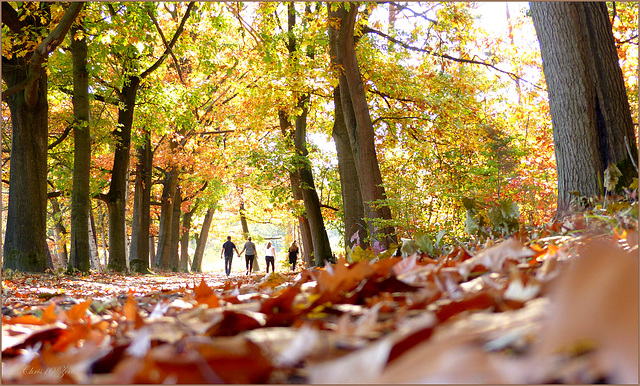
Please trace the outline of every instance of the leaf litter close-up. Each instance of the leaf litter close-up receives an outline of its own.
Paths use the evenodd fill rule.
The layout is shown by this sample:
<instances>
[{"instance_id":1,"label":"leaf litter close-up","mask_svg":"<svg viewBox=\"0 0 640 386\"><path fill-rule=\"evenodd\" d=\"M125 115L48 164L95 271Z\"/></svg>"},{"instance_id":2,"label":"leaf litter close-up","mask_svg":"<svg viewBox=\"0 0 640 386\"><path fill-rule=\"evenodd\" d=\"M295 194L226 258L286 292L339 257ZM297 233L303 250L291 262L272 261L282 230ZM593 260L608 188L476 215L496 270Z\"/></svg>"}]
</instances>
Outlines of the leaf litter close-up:
<instances>
[{"instance_id":1,"label":"leaf litter close-up","mask_svg":"<svg viewBox=\"0 0 640 386\"><path fill-rule=\"evenodd\" d=\"M546 241L555 237L532 240L525 234L470 249L462 246L436 259L418 251L404 257L389 255L348 264L343 258L326 268L225 278L215 274L164 274L160 276L124 276L110 273L75 277L13 273L3 279L3 381L10 383L445 383L635 383L638 372L638 229L601 233L584 231L577 236L566 237L560 246Z\"/></svg>"},{"instance_id":2,"label":"leaf litter close-up","mask_svg":"<svg viewBox=\"0 0 640 386\"><path fill-rule=\"evenodd\" d=\"M239 384L402 383L638 383L638 4L633 2L112 2L4 2L2 8L0 235L2 250L2 384L235 383Z\"/></svg>"}]
</instances>

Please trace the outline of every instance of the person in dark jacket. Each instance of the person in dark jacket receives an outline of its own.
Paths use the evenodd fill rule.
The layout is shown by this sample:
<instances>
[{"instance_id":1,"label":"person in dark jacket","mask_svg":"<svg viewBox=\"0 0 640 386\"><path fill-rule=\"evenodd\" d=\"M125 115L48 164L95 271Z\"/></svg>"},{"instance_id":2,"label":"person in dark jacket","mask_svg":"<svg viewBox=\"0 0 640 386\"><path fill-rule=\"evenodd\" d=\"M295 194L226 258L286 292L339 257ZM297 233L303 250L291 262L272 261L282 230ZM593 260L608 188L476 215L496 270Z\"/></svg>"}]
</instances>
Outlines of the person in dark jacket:
<instances>
[{"instance_id":1,"label":"person in dark jacket","mask_svg":"<svg viewBox=\"0 0 640 386\"><path fill-rule=\"evenodd\" d=\"M295 271L295 267L297 260L298 255L299 253L299 249L297 244L295 240L294 240L289 249L288 253L289 263L290 263L292 267L292 271Z\"/></svg>"},{"instance_id":2,"label":"person in dark jacket","mask_svg":"<svg viewBox=\"0 0 640 386\"><path fill-rule=\"evenodd\" d=\"M222 245L221 256L222 260L224 253L225 266L225 270L227 277L230 275L234 249L239 257L240 254L237 249L235 244L231 240L231 236L228 236L226 242Z\"/></svg>"}]
</instances>

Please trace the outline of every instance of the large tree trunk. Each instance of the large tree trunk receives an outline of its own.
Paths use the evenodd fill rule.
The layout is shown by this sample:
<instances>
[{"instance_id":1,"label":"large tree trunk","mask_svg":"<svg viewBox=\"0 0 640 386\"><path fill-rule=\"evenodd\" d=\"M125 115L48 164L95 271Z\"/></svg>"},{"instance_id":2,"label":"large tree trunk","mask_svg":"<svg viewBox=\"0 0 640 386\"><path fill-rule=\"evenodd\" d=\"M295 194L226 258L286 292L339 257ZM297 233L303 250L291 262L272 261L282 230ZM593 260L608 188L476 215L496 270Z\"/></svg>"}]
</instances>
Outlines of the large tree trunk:
<instances>
[{"instance_id":1,"label":"large tree trunk","mask_svg":"<svg viewBox=\"0 0 640 386\"><path fill-rule=\"evenodd\" d=\"M88 272L91 266L91 254L89 242L90 181L91 153L90 114L90 106L87 64L87 42L85 37L77 39L75 35L84 29L76 25L72 30L71 37L71 45L73 68L73 96L72 100L75 120L73 129L74 137L74 158L71 215L71 253L68 268Z\"/></svg>"},{"instance_id":2,"label":"large tree trunk","mask_svg":"<svg viewBox=\"0 0 640 386\"><path fill-rule=\"evenodd\" d=\"M571 197L570 192L577 191L582 195L596 195L604 193L600 189L603 173L610 163L617 163L623 173L622 184L630 183L630 178L637 175L631 164L626 150L625 139L632 150L632 157L637 158L637 146L623 76L619 65L610 23L605 3L589 2L530 2L531 12L540 44L544 72L547 84L553 128L558 180L558 212L562 215L569 207Z\"/></svg>"},{"instance_id":3,"label":"large tree trunk","mask_svg":"<svg viewBox=\"0 0 640 386\"><path fill-rule=\"evenodd\" d=\"M46 222L47 191L46 186L48 125L47 76L43 66L50 53L54 51L63 40L73 22L85 3L71 3L57 26L33 51L22 57L2 58L3 64L2 76L8 88L3 92L3 100L6 96L11 114L12 128L11 163L9 177L9 196L7 220L3 253L4 257L3 267L26 272L43 272L47 267ZM23 23L41 23L29 16L24 20L19 20L17 13L8 3L2 3L3 23L14 33L22 33Z\"/></svg>"},{"instance_id":4,"label":"large tree trunk","mask_svg":"<svg viewBox=\"0 0 640 386\"><path fill-rule=\"evenodd\" d=\"M111 132L116 139L116 144L110 189L106 199L109 215L109 258L108 269L113 271L126 272L126 230L125 226L127 191L127 186L129 178L131 136L137 91L140 84L140 77L131 76L119 95L121 104L118 117L118 129Z\"/></svg>"},{"instance_id":5,"label":"large tree trunk","mask_svg":"<svg viewBox=\"0 0 640 386\"><path fill-rule=\"evenodd\" d=\"M148 272L150 257L150 237L149 233L150 221L150 208L152 169L152 152L150 138L150 133L146 132L146 136L144 145L137 148L138 163L136 173L132 229L132 236L130 248L130 265L133 272L142 273Z\"/></svg>"},{"instance_id":6,"label":"large tree trunk","mask_svg":"<svg viewBox=\"0 0 640 386\"><path fill-rule=\"evenodd\" d=\"M165 175L161 206L161 211L157 249L154 266L160 268L165 269L169 269L171 238L171 229L173 214L173 202L175 198L179 172L174 169L170 169Z\"/></svg>"},{"instance_id":7,"label":"large tree trunk","mask_svg":"<svg viewBox=\"0 0 640 386\"><path fill-rule=\"evenodd\" d=\"M379 241L386 247L397 242L394 227L387 225L379 225L380 220L388 222L392 219L391 212L388 206L375 202L386 199L386 197L376 153L374 138L374 130L358 65L355 49L354 32L358 6L354 4L347 10L342 5L332 6L330 15L339 18L341 22L336 55L336 61L344 69L344 77L340 78L340 87L341 99L344 104L350 100L352 106L355 125L351 122L345 122L348 130L353 130L349 136L355 162L367 220L370 239ZM345 118L349 119L347 106L343 105L343 110Z\"/></svg>"},{"instance_id":8,"label":"large tree trunk","mask_svg":"<svg viewBox=\"0 0 640 386\"><path fill-rule=\"evenodd\" d=\"M355 242L351 241L352 236L357 233L359 236L363 236L367 233L364 224L364 208L357 172L349 139L349 135L345 124L339 86L334 89L334 100L335 116L332 134L336 147L343 205L343 216L344 226L345 248L353 249Z\"/></svg>"},{"instance_id":9,"label":"large tree trunk","mask_svg":"<svg viewBox=\"0 0 640 386\"><path fill-rule=\"evenodd\" d=\"M201 267L202 262L205 248L207 243L210 226L213 218L214 210L213 208L209 208L206 213L200 234L197 240L197 244L193 259L192 272L202 272Z\"/></svg>"},{"instance_id":10,"label":"large tree trunk","mask_svg":"<svg viewBox=\"0 0 640 386\"><path fill-rule=\"evenodd\" d=\"M22 91L9 97L8 103L11 114L12 134L11 162L9 176L9 198L4 250L4 267L25 272L43 272L47 266L46 223L46 215L47 191L46 186L47 156L48 114L47 91L47 77L44 73L39 80L38 96L35 105L29 107ZM2 73L9 88L26 78L27 64L18 65L16 60L15 68L4 65Z\"/></svg>"}]
</instances>

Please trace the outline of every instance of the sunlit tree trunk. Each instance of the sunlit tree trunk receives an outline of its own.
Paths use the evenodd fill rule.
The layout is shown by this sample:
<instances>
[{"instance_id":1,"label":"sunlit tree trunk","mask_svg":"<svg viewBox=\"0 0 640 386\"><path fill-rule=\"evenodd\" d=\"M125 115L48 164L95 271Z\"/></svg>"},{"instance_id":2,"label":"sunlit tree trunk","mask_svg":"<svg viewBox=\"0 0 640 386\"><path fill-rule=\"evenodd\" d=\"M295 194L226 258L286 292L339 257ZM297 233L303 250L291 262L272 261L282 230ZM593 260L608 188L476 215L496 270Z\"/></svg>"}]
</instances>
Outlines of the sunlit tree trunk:
<instances>
[{"instance_id":1,"label":"sunlit tree trunk","mask_svg":"<svg viewBox=\"0 0 640 386\"><path fill-rule=\"evenodd\" d=\"M181 232L180 241L180 257L179 272L188 272L189 270L188 264L189 256L189 252L190 230L192 217L199 204L194 204L189 211L183 214L182 228Z\"/></svg>"},{"instance_id":2,"label":"sunlit tree trunk","mask_svg":"<svg viewBox=\"0 0 640 386\"><path fill-rule=\"evenodd\" d=\"M197 244L193 259L192 272L202 272L201 266L205 248L207 243L210 228L213 217L214 212L214 208L209 208L206 213L200 234L197 240Z\"/></svg>"},{"instance_id":3,"label":"sunlit tree trunk","mask_svg":"<svg viewBox=\"0 0 640 386\"><path fill-rule=\"evenodd\" d=\"M71 29L71 46L73 69L73 94L74 126L73 130L74 138L74 157L71 214L71 253L68 268L88 272L91 266L91 254L89 242L90 187L91 149L89 85L88 81L87 60L88 51L86 38L76 38L76 33L82 33L83 28L76 26Z\"/></svg>"},{"instance_id":4,"label":"sunlit tree trunk","mask_svg":"<svg viewBox=\"0 0 640 386\"><path fill-rule=\"evenodd\" d=\"M62 215L57 197L52 197L50 200L52 208L53 230L54 230L55 252L58 264L61 267L67 267L68 262L67 235L67 231L62 221L63 213Z\"/></svg>"},{"instance_id":5,"label":"sunlit tree trunk","mask_svg":"<svg viewBox=\"0 0 640 386\"><path fill-rule=\"evenodd\" d=\"M628 144L633 158L637 159L637 148L629 104L615 46L612 30L605 3L591 2L531 2L530 7L541 50L544 72L547 84L553 128L558 180L558 210L560 214L568 209L571 198L570 192L577 191L582 195L596 195L604 193L600 188L604 171L611 163L617 164L623 175L619 184L626 186L637 173L631 163L626 149Z\"/></svg>"}]
</instances>

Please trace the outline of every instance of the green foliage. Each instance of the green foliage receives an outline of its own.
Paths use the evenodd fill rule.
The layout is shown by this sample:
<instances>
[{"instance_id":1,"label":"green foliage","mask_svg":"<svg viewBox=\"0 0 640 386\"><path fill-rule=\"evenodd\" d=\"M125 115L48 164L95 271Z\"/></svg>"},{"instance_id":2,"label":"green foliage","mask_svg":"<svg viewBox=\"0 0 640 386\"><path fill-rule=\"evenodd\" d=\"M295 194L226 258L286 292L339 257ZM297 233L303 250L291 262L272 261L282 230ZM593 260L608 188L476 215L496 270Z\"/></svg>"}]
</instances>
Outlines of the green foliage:
<instances>
[{"instance_id":1,"label":"green foliage","mask_svg":"<svg viewBox=\"0 0 640 386\"><path fill-rule=\"evenodd\" d=\"M491 236L495 237L506 236L515 232L519 229L520 225L519 219L520 213L518 204L507 199L488 204L480 204L474 198L464 197L462 200L466 210L465 230L468 234L482 238Z\"/></svg>"}]
</instances>

